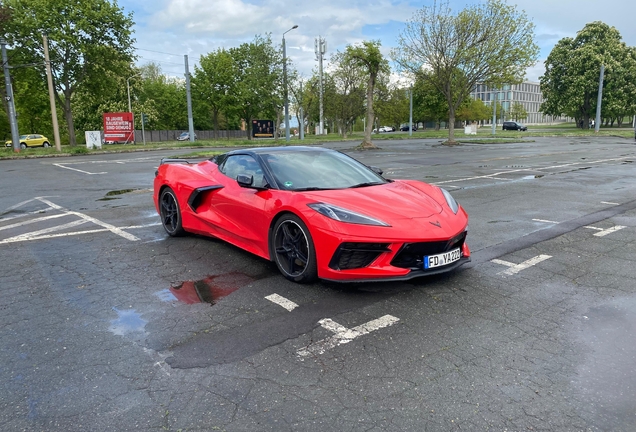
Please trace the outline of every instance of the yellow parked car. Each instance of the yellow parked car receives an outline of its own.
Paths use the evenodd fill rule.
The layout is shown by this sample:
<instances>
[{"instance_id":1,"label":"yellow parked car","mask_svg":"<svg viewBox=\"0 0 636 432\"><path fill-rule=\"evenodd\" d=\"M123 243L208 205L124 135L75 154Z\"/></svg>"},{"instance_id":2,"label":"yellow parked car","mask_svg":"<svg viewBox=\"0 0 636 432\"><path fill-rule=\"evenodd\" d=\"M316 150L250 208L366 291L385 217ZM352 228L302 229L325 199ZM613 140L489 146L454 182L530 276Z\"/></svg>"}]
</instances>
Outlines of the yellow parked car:
<instances>
[{"instance_id":1,"label":"yellow parked car","mask_svg":"<svg viewBox=\"0 0 636 432\"><path fill-rule=\"evenodd\" d=\"M20 145L21 149L25 149L28 147L43 147L47 148L50 147L50 142L48 138L42 135L38 134L31 134L27 135L20 135ZM8 140L4 143L6 147L13 147L12 140Z\"/></svg>"}]
</instances>

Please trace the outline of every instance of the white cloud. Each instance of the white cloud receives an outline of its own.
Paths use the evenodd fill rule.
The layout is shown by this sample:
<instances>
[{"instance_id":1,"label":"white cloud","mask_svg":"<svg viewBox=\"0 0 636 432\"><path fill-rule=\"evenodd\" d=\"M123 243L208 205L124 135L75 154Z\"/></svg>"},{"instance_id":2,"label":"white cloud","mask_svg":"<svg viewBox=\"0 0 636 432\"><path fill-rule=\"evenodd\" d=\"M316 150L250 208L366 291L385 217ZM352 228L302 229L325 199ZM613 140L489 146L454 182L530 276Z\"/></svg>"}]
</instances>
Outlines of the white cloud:
<instances>
[{"instance_id":1,"label":"white cloud","mask_svg":"<svg viewBox=\"0 0 636 432\"><path fill-rule=\"evenodd\" d=\"M413 12L422 7L422 3L403 0L324 0L317 2L303 2L296 0L155 0L151 6L144 0L120 0L126 9L135 11L137 47L177 54L170 56L139 51L141 64L150 61L162 61L161 66L167 73L176 74L183 69L183 54L189 54L191 64L197 63L200 56L221 47L229 48L251 40L255 35L271 33L274 44L280 44L283 32L297 24L299 28L286 34L287 52L289 58L303 75L308 76L317 65L314 52L314 39L320 35L328 41L327 59L338 49L343 49L345 45L371 39L381 39L383 53L388 56L391 47L395 47L397 35ZM541 48L541 61L527 71L527 78L535 82L544 72L543 62L556 42L566 36L572 37L588 23L599 20L617 28L628 45L636 46L636 28L627 0L606 0L601 4L587 0L516 0L509 3L526 12L536 25L537 42ZM465 6L465 0L452 6L457 11ZM471 4L480 0L466 0Z\"/></svg>"}]
</instances>

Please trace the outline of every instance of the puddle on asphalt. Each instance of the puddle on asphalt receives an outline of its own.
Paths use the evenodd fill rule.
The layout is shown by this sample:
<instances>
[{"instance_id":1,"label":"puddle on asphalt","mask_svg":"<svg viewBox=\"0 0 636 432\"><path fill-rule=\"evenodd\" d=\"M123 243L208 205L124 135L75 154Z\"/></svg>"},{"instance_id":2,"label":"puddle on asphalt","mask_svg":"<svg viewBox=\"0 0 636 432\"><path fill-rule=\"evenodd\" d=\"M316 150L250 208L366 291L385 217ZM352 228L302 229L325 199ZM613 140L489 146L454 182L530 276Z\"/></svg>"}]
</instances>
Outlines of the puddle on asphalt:
<instances>
[{"instance_id":1,"label":"puddle on asphalt","mask_svg":"<svg viewBox=\"0 0 636 432\"><path fill-rule=\"evenodd\" d=\"M106 193L106 197L114 196L132 192L136 190L134 189L124 189L120 190L110 191Z\"/></svg>"},{"instance_id":2,"label":"puddle on asphalt","mask_svg":"<svg viewBox=\"0 0 636 432\"><path fill-rule=\"evenodd\" d=\"M256 278L240 273L236 272L219 275L209 276L201 280L191 281L185 281L173 286L168 289L160 291L155 294L163 301L172 301L177 300L187 304L204 303L216 304L220 299L228 295L242 287L254 282Z\"/></svg>"},{"instance_id":3,"label":"puddle on asphalt","mask_svg":"<svg viewBox=\"0 0 636 432\"><path fill-rule=\"evenodd\" d=\"M111 320L111 325L108 329L116 335L124 336L126 334L133 332L143 332L147 321L141 318L141 314L136 312L134 309L124 310L119 310L115 307L111 308L120 316L117 319Z\"/></svg>"},{"instance_id":4,"label":"puddle on asphalt","mask_svg":"<svg viewBox=\"0 0 636 432\"><path fill-rule=\"evenodd\" d=\"M120 199L117 195L120 195L137 191L139 189L121 189L123 190L118 190L110 191L105 194L105 197L98 199L98 201L107 201L111 200Z\"/></svg>"}]
</instances>

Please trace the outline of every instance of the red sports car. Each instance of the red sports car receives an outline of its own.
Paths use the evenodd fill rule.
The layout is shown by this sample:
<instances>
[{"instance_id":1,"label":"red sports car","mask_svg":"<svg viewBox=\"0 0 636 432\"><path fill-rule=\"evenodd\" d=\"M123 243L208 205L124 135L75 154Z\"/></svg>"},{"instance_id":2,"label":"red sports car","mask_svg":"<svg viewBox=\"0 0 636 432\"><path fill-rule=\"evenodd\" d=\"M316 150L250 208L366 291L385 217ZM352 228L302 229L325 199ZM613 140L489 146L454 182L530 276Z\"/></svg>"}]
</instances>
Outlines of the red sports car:
<instances>
[{"instance_id":1,"label":"red sports car","mask_svg":"<svg viewBox=\"0 0 636 432\"><path fill-rule=\"evenodd\" d=\"M216 237L275 263L286 278L296 282L310 282L318 278L335 281L403 280L448 271L470 261L470 251L465 241L468 223L468 215L446 190L419 181L385 179L380 169L367 166L340 152L317 147L273 147L232 151L196 164L182 159L162 159L154 183L154 201L164 227L169 235L178 236L187 232Z\"/></svg>"}]
</instances>

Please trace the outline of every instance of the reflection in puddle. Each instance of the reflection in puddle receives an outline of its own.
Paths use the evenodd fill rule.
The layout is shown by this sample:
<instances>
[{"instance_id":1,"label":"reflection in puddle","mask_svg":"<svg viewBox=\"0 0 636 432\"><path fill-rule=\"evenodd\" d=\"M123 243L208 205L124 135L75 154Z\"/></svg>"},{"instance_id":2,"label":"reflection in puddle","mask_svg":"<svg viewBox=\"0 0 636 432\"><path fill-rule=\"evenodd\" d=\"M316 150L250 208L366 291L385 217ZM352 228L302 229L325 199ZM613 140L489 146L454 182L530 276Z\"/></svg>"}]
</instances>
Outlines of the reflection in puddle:
<instances>
[{"instance_id":1,"label":"reflection in puddle","mask_svg":"<svg viewBox=\"0 0 636 432\"><path fill-rule=\"evenodd\" d=\"M186 304L205 303L215 304L218 300L232 293L241 287L249 284L255 280L254 278L241 273L229 273L221 275L211 276L204 279L195 281L185 281L178 285L169 288L169 293L178 300ZM171 301L167 294L164 290L156 294L164 301Z\"/></svg>"},{"instance_id":2,"label":"reflection in puddle","mask_svg":"<svg viewBox=\"0 0 636 432\"><path fill-rule=\"evenodd\" d=\"M129 193L135 191L135 189L124 189L120 190L110 191L106 193L106 197L107 197L124 194Z\"/></svg>"},{"instance_id":3,"label":"reflection in puddle","mask_svg":"<svg viewBox=\"0 0 636 432\"><path fill-rule=\"evenodd\" d=\"M131 332L144 332L144 328L147 322L141 318L141 314L137 312L133 309L121 311L114 307L112 308L120 317L111 321L111 327L108 329L116 335L124 335Z\"/></svg>"}]
</instances>

